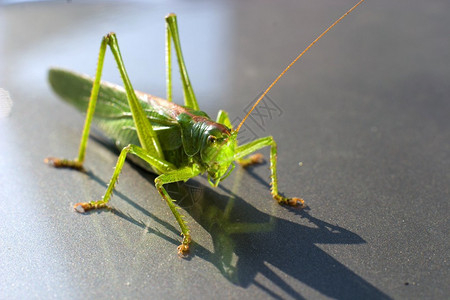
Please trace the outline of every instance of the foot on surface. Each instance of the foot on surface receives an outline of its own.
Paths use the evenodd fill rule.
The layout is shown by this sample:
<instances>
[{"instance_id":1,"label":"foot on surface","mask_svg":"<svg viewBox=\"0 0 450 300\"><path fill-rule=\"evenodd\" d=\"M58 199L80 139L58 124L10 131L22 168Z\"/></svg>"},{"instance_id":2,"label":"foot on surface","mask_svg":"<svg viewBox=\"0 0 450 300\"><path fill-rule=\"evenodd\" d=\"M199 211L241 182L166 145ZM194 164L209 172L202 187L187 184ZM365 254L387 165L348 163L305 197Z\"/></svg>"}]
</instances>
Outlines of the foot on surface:
<instances>
[{"instance_id":1,"label":"foot on surface","mask_svg":"<svg viewBox=\"0 0 450 300\"><path fill-rule=\"evenodd\" d=\"M279 196L281 195L278 195L274 196L274 199L278 201L279 204L285 204L287 205L296 207L297 206L300 208L305 208L306 206L305 202L303 199L295 197L290 198Z\"/></svg>"},{"instance_id":2,"label":"foot on surface","mask_svg":"<svg viewBox=\"0 0 450 300\"><path fill-rule=\"evenodd\" d=\"M81 203L76 203L73 207L76 212L82 213L95 209L107 208L109 207L105 204L107 203L99 202L79 202Z\"/></svg>"},{"instance_id":3,"label":"foot on surface","mask_svg":"<svg viewBox=\"0 0 450 300\"><path fill-rule=\"evenodd\" d=\"M264 157L261 153L257 153L255 154L254 154L245 159L240 159L238 162L241 167L246 168L252 165L256 164L260 164L264 161Z\"/></svg>"},{"instance_id":4,"label":"foot on surface","mask_svg":"<svg viewBox=\"0 0 450 300\"><path fill-rule=\"evenodd\" d=\"M83 164L79 162L76 160L72 160L62 159L54 157L48 157L44 159L45 163L52 166L56 168L71 168L80 171L84 172Z\"/></svg>"},{"instance_id":5,"label":"foot on surface","mask_svg":"<svg viewBox=\"0 0 450 300\"><path fill-rule=\"evenodd\" d=\"M191 242L190 234L189 236L185 236L181 245L177 247L178 253L179 256L183 258L187 257L190 251L190 246L189 246Z\"/></svg>"}]
</instances>

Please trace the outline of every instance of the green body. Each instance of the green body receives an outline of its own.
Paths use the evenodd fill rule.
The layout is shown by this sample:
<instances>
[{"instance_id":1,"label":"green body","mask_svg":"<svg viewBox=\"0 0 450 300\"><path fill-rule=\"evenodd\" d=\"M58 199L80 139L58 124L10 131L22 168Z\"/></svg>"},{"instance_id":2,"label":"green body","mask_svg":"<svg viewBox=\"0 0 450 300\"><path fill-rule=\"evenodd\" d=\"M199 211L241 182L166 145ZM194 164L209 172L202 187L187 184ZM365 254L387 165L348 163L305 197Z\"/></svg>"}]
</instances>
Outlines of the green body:
<instances>
[{"instance_id":1,"label":"green body","mask_svg":"<svg viewBox=\"0 0 450 300\"><path fill-rule=\"evenodd\" d=\"M195 164L200 167L202 172L206 171L210 166L206 165L205 151L213 141L217 143L223 134L230 136L232 131L224 125L212 121L206 113L181 106L161 98L144 93L135 91L136 96L140 103L161 147L164 159L179 168ZM129 107L125 89L120 86L105 82L101 82L95 111L93 117L93 122L102 130L105 135L111 139L119 150L130 144L141 146L130 108ZM81 112L86 112L89 105L89 101L94 79L88 76L61 69L54 68L49 71L49 81L54 91L63 99ZM150 171L161 174L161 170L155 169L138 158L135 162ZM228 146L232 155L230 162L234 161L234 145Z\"/></svg>"},{"instance_id":2,"label":"green body","mask_svg":"<svg viewBox=\"0 0 450 300\"><path fill-rule=\"evenodd\" d=\"M95 122L107 136L114 140L118 148L122 149L108 187L102 199L98 201L84 202L74 205L77 210L86 210L106 207L112 194L123 165L128 154L139 160L141 165L159 175L155 180L155 186L168 205L180 226L183 236L183 242L178 248L180 254L188 253L191 240L189 229L163 185L172 182L185 181L207 171L210 184L216 186L233 170L235 161L245 166L258 160L244 157L266 146L270 146L271 194L280 204L296 205L305 203L299 198L286 198L278 194L276 170L277 150L273 137L264 137L243 145L237 146L237 131L233 130L227 112L219 111L216 121L211 120L205 113L200 111L183 61L175 14L166 17L167 33L166 45L167 67L167 100L148 95L134 90L126 72L115 34L111 33L102 38L96 74L93 78L60 69L52 69L49 73L49 80L54 90L64 99L82 111L87 111L85 124L81 139L78 157L74 160L47 158L46 161L56 167L67 167L82 170L91 123ZM124 88L114 85L101 82L104 57L108 46L112 51L124 84ZM176 54L183 84L184 106L172 103L172 72L171 68L172 42Z\"/></svg>"}]
</instances>

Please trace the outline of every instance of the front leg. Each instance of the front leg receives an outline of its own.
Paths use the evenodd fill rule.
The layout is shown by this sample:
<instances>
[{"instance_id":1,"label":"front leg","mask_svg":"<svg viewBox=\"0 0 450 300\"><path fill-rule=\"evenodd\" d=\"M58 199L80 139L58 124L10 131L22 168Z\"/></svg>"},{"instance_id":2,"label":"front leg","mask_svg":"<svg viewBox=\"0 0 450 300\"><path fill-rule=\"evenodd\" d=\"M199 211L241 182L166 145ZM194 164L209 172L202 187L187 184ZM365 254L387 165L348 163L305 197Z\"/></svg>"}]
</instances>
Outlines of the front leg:
<instances>
[{"instance_id":1,"label":"front leg","mask_svg":"<svg viewBox=\"0 0 450 300\"><path fill-rule=\"evenodd\" d=\"M183 238L182 244L177 248L179 256L185 256L189 251L189 245L191 242L190 230L182 216L178 211L178 207L174 204L174 200L170 197L163 185L169 183L181 181L185 181L200 174L200 170L194 166L190 167L186 167L163 174L159 176L155 179L155 185L163 199L167 202L168 205L175 217L180 227L182 232Z\"/></svg>"},{"instance_id":2,"label":"front leg","mask_svg":"<svg viewBox=\"0 0 450 300\"><path fill-rule=\"evenodd\" d=\"M238 164L242 167L246 168L252 165L261 163L264 161L263 156L262 154L258 153L252 155L247 158L241 158L237 160ZM216 120L217 123L222 124L226 126L230 129L233 129L232 125L227 112L223 110L219 110Z\"/></svg>"},{"instance_id":3,"label":"front leg","mask_svg":"<svg viewBox=\"0 0 450 300\"><path fill-rule=\"evenodd\" d=\"M266 146L270 146L270 159L271 181L271 193L274 199L278 201L278 203L283 204L287 204L291 206L295 206L300 205L301 208L307 207L306 206L303 199L294 197L290 198L284 197L278 194L277 174L276 170L277 158L277 147L276 143L273 138L274 137L268 136L270 137L264 137L238 147L236 151L237 153L235 157L238 162L244 157Z\"/></svg>"}]
</instances>

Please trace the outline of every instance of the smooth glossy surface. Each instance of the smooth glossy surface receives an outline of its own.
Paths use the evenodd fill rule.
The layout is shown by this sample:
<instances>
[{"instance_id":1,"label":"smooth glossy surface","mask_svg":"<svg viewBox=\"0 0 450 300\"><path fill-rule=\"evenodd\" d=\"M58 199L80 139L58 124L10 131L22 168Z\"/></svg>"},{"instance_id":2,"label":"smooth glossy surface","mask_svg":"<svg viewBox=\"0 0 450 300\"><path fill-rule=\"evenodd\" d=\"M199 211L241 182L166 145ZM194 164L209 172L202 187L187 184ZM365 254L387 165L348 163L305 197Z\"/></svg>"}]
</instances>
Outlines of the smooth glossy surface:
<instances>
[{"instance_id":1,"label":"smooth glossy surface","mask_svg":"<svg viewBox=\"0 0 450 300\"><path fill-rule=\"evenodd\" d=\"M13 105L10 117L0 119L0 298L244 298L352 298L441 299L449 296L449 263L450 101L449 17L450 4L445 1L366 1L307 54L270 93L266 102L249 122L245 137L273 135L278 144L279 189L287 195L305 198L310 210L302 211L281 207L270 198L268 164L245 171L237 169L218 189L211 188L204 177L168 188L180 201L192 230L194 242L190 259L179 259L175 250L181 239L174 217L153 186L154 176L126 163L112 203L116 211L99 211L84 215L73 212L71 204L101 198L118 155L97 138L89 140L86 164L88 175L68 170L54 170L42 162L48 155L76 157L84 117L57 99L45 80L49 66L60 66L93 75L102 34L115 30L134 88L164 97L164 15L177 12L186 64L201 108L214 117L219 108L227 110L236 122L259 93L311 40L355 3L351 1L329 1L171 2L57 3L49 2L0 6L0 88L9 92ZM110 53L105 62L104 79L121 83ZM176 75L175 98L181 98L181 86Z\"/></svg>"}]
</instances>

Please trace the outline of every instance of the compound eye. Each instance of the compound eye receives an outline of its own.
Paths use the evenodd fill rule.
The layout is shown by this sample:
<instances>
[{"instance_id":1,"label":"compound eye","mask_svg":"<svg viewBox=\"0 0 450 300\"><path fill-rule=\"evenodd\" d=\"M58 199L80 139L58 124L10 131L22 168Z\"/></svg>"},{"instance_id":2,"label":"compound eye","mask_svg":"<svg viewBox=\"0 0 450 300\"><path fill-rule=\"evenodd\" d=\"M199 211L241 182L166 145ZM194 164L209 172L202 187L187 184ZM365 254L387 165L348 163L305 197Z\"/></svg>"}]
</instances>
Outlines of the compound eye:
<instances>
[{"instance_id":1,"label":"compound eye","mask_svg":"<svg viewBox=\"0 0 450 300\"><path fill-rule=\"evenodd\" d=\"M208 143L215 143L217 138L213 135L209 135L207 139Z\"/></svg>"}]
</instances>

